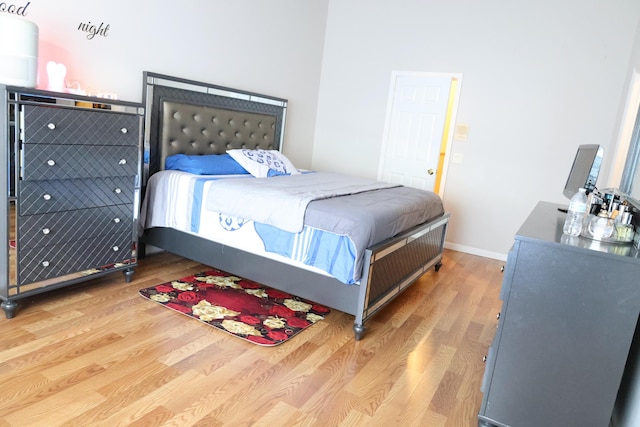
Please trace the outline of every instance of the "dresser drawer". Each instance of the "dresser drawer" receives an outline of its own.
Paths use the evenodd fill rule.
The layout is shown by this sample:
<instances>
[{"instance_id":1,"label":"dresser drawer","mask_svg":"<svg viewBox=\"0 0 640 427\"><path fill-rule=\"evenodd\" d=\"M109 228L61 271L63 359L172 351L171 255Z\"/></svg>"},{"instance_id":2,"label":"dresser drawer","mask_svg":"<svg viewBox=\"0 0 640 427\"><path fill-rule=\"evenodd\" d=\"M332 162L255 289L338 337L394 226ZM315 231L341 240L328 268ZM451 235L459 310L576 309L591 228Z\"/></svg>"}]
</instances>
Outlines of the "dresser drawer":
<instances>
[{"instance_id":1,"label":"dresser drawer","mask_svg":"<svg viewBox=\"0 0 640 427\"><path fill-rule=\"evenodd\" d=\"M127 232L132 233L133 215L133 205L117 205L97 208L18 217L18 237L21 251L40 246L46 246L92 238L102 235L122 234Z\"/></svg>"},{"instance_id":2,"label":"dresser drawer","mask_svg":"<svg viewBox=\"0 0 640 427\"><path fill-rule=\"evenodd\" d=\"M55 107L24 105L24 131L25 143L38 144L70 144L103 146L104 145L137 145L139 136L140 122L139 116L135 115L95 110Z\"/></svg>"},{"instance_id":3,"label":"dresser drawer","mask_svg":"<svg viewBox=\"0 0 640 427\"><path fill-rule=\"evenodd\" d=\"M31 180L64 179L99 177L128 176L137 175L138 147L134 146L99 146L77 145L58 145L24 144L24 164L22 170L22 180Z\"/></svg>"},{"instance_id":4,"label":"dresser drawer","mask_svg":"<svg viewBox=\"0 0 640 427\"><path fill-rule=\"evenodd\" d=\"M19 215L31 215L62 211L126 204L132 204L135 196L135 177L119 177L92 179L53 180L47 181L19 181Z\"/></svg>"},{"instance_id":5,"label":"dresser drawer","mask_svg":"<svg viewBox=\"0 0 640 427\"><path fill-rule=\"evenodd\" d=\"M32 283L76 272L129 260L132 256L132 234L131 231L117 235L100 236L96 238L43 247L39 247L20 252L18 279L20 284Z\"/></svg>"}]
</instances>

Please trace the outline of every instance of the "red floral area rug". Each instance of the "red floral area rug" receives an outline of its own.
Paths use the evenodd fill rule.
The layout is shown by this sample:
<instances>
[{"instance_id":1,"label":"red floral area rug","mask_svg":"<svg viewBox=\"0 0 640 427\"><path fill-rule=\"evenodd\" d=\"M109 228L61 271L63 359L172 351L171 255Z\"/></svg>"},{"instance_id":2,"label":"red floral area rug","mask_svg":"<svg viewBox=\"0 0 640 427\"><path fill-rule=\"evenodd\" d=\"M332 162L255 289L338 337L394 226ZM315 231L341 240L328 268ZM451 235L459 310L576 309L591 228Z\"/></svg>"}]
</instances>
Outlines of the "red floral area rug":
<instances>
[{"instance_id":1,"label":"red floral area rug","mask_svg":"<svg viewBox=\"0 0 640 427\"><path fill-rule=\"evenodd\" d=\"M262 346L273 346L285 342L306 328L323 319L330 312L328 308L302 299L298 297L243 278L237 277L216 269L212 269L208 271L140 290L142 296L163 305L168 308L187 315L236 336Z\"/></svg>"}]
</instances>

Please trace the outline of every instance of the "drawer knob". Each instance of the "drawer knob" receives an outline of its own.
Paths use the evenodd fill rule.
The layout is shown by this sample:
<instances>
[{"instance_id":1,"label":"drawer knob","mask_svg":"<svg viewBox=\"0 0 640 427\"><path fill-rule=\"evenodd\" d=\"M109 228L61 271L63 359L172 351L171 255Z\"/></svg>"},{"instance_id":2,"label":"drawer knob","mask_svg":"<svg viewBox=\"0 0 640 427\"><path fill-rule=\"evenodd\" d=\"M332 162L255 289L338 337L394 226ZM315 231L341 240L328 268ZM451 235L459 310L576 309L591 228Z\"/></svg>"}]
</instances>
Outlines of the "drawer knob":
<instances>
[{"instance_id":1,"label":"drawer knob","mask_svg":"<svg viewBox=\"0 0 640 427\"><path fill-rule=\"evenodd\" d=\"M53 166L57 163L53 160L51 159L47 161L47 163L49 166Z\"/></svg>"},{"instance_id":2,"label":"drawer knob","mask_svg":"<svg viewBox=\"0 0 640 427\"><path fill-rule=\"evenodd\" d=\"M54 123L48 123L47 126L48 129L53 130L57 127L56 126Z\"/></svg>"},{"instance_id":3,"label":"drawer knob","mask_svg":"<svg viewBox=\"0 0 640 427\"><path fill-rule=\"evenodd\" d=\"M121 219L120 221L120 218L115 217L113 221L115 222L113 223L120 223Z\"/></svg>"},{"instance_id":4,"label":"drawer knob","mask_svg":"<svg viewBox=\"0 0 640 427\"><path fill-rule=\"evenodd\" d=\"M44 194L43 197L43 199L47 201L51 200L51 195L49 194Z\"/></svg>"},{"instance_id":5,"label":"drawer knob","mask_svg":"<svg viewBox=\"0 0 640 427\"><path fill-rule=\"evenodd\" d=\"M121 133L125 134L128 133L128 129L124 127L120 129Z\"/></svg>"},{"instance_id":6,"label":"drawer knob","mask_svg":"<svg viewBox=\"0 0 640 427\"><path fill-rule=\"evenodd\" d=\"M127 163L126 159L120 159L118 163L120 165L125 165Z\"/></svg>"},{"instance_id":7,"label":"drawer knob","mask_svg":"<svg viewBox=\"0 0 640 427\"><path fill-rule=\"evenodd\" d=\"M48 267L50 265L49 261L43 261L42 264L43 267Z\"/></svg>"},{"instance_id":8,"label":"drawer knob","mask_svg":"<svg viewBox=\"0 0 640 427\"><path fill-rule=\"evenodd\" d=\"M123 191L119 188L115 188L117 189L114 189L114 193L119 194Z\"/></svg>"},{"instance_id":9,"label":"drawer knob","mask_svg":"<svg viewBox=\"0 0 640 427\"><path fill-rule=\"evenodd\" d=\"M113 248L112 248L114 252L115 252L119 251L119 247L117 246L113 246Z\"/></svg>"},{"instance_id":10,"label":"drawer knob","mask_svg":"<svg viewBox=\"0 0 640 427\"><path fill-rule=\"evenodd\" d=\"M43 230L42 228L42 232L45 236L46 235L50 234L50 229L46 228L44 228Z\"/></svg>"},{"instance_id":11,"label":"drawer knob","mask_svg":"<svg viewBox=\"0 0 640 427\"><path fill-rule=\"evenodd\" d=\"M499 320L501 316L501 312L498 312L496 316L496 319Z\"/></svg>"}]
</instances>

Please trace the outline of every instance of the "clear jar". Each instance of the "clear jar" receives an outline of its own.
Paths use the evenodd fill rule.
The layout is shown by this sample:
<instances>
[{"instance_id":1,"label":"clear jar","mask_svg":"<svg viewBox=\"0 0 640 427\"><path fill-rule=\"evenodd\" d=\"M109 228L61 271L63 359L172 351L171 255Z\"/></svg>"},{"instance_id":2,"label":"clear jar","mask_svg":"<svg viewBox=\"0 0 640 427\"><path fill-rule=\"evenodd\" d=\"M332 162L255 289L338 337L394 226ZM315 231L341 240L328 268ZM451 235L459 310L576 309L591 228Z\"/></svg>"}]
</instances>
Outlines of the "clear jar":
<instances>
[{"instance_id":1,"label":"clear jar","mask_svg":"<svg viewBox=\"0 0 640 427\"><path fill-rule=\"evenodd\" d=\"M607 239L611 237L615 228L614 220L610 218L605 210L601 210L598 216L591 218L588 224L588 232L593 238L598 240Z\"/></svg>"}]
</instances>

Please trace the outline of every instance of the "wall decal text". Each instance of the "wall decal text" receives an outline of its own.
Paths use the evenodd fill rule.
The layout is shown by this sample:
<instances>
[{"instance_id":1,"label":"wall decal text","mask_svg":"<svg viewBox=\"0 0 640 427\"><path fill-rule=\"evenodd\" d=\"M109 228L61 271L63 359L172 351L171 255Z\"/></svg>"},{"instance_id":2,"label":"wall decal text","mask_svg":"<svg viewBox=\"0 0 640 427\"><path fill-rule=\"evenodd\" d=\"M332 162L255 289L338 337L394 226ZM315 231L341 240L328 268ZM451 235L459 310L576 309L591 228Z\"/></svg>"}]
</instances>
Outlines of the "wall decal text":
<instances>
[{"instance_id":1,"label":"wall decal text","mask_svg":"<svg viewBox=\"0 0 640 427\"><path fill-rule=\"evenodd\" d=\"M97 35L107 37L110 26L109 24L100 23L98 27L90 21L86 23L80 23L77 29L84 32L88 33L86 37L87 39L91 40Z\"/></svg>"},{"instance_id":2,"label":"wall decal text","mask_svg":"<svg viewBox=\"0 0 640 427\"><path fill-rule=\"evenodd\" d=\"M4 2L0 2L0 12L22 16L27 16L27 9L30 4L30 1L21 6L14 4Z\"/></svg>"}]
</instances>

